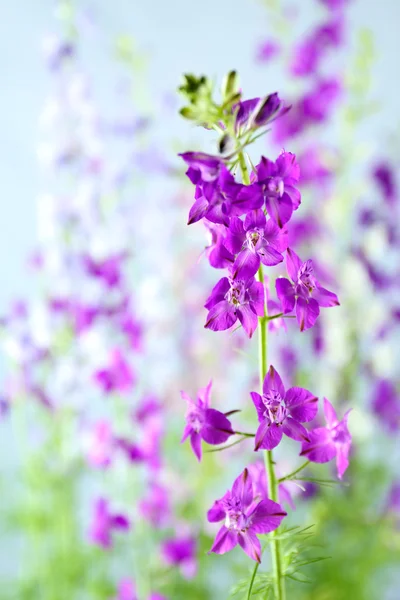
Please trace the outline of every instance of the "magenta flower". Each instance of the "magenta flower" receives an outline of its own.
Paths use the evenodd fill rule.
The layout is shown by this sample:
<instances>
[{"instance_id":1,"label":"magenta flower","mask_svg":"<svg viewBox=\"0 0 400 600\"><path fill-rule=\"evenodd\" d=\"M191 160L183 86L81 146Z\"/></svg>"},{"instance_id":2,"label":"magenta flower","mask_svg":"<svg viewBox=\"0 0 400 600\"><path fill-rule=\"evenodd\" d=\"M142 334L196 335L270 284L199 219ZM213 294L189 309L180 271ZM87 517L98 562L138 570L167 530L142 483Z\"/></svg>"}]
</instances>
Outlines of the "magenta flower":
<instances>
[{"instance_id":1,"label":"magenta flower","mask_svg":"<svg viewBox=\"0 0 400 600\"><path fill-rule=\"evenodd\" d=\"M248 470L251 476L253 487L254 498L259 497L264 500L268 500L268 485L264 462L264 461L259 460L248 466ZM294 511L295 507L290 487L293 488L294 493L298 493L301 489L293 482L287 481L278 484L278 492L279 502L282 506L285 502Z\"/></svg>"},{"instance_id":2,"label":"magenta flower","mask_svg":"<svg viewBox=\"0 0 400 600\"><path fill-rule=\"evenodd\" d=\"M162 544L162 555L164 560L167 565L180 567L179 568L182 574L185 578L190 579L196 575L197 569L197 562L196 558L197 544L195 538L190 536L181 536L165 540Z\"/></svg>"},{"instance_id":3,"label":"magenta flower","mask_svg":"<svg viewBox=\"0 0 400 600\"><path fill-rule=\"evenodd\" d=\"M121 268L123 260L127 257L122 253L121 255L111 256L103 260L95 261L91 256L84 256L83 261L88 274L96 278L103 280L106 285L110 288L116 287L121 283L122 275Z\"/></svg>"},{"instance_id":4,"label":"magenta flower","mask_svg":"<svg viewBox=\"0 0 400 600\"><path fill-rule=\"evenodd\" d=\"M294 251L288 248L286 256L286 261L287 271L293 283L291 283L288 279L280 277L276 279L276 290L278 297L281 302L284 314L291 313L296 306L296 312L297 320L300 326L300 331L303 331L313 326L319 315L320 307L330 307L340 305L337 296L320 285L314 274L313 264L310 259L303 263Z\"/></svg>"},{"instance_id":5,"label":"magenta flower","mask_svg":"<svg viewBox=\"0 0 400 600\"><path fill-rule=\"evenodd\" d=\"M301 202L301 195L296 186L299 180L300 174L300 170L294 154L283 151L275 162L271 161L264 157L256 168L258 185L265 202L266 209L271 218L281 228L289 221L294 210L298 208Z\"/></svg>"},{"instance_id":6,"label":"magenta flower","mask_svg":"<svg viewBox=\"0 0 400 600\"><path fill-rule=\"evenodd\" d=\"M306 389L293 387L286 391L279 375L272 365L264 379L263 388L263 396L255 392L250 393L252 399L255 406L260 424L256 433L255 442L255 451L262 449L272 450L279 444L284 434L297 441L308 440L308 432L301 423L313 420L316 416L318 398Z\"/></svg>"},{"instance_id":7,"label":"magenta flower","mask_svg":"<svg viewBox=\"0 0 400 600\"><path fill-rule=\"evenodd\" d=\"M235 122L235 129L237 133L243 133L261 127L283 115L290 110L290 106L285 106L276 92L269 95L261 98L254 98L239 102L235 109L237 110Z\"/></svg>"},{"instance_id":8,"label":"magenta flower","mask_svg":"<svg viewBox=\"0 0 400 600\"><path fill-rule=\"evenodd\" d=\"M396 186L395 175L392 169L389 164L384 163L380 163L374 168L373 173L374 178L382 194L387 201L389 206L393 206L397 199L397 191Z\"/></svg>"},{"instance_id":9,"label":"magenta flower","mask_svg":"<svg viewBox=\"0 0 400 600\"><path fill-rule=\"evenodd\" d=\"M95 503L91 525L89 531L89 538L93 544L99 545L106 549L110 548L112 545L112 531L116 529L117 530L127 531L130 527L129 519L121 514L112 514L109 509L109 504L107 500L103 498L98 498Z\"/></svg>"},{"instance_id":10,"label":"magenta flower","mask_svg":"<svg viewBox=\"0 0 400 600\"><path fill-rule=\"evenodd\" d=\"M393 382L386 379L380 379L376 382L375 386L372 404L372 408L374 412L380 419L384 427L388 432L393 433L399 430L400 426L400 397Z\"/></svg>"},{"instance_id":11,"label":"magenta flower","mask_svg":"<svg viewBox=\"0 0 400 600\"><path fill-rule=\"evenodd\" d=\"M232 488L221 499L216 501L208 512L207 517L209 522L216 522L224 520L224 524L218 532L210 551L219 554L224 554L235 548L239 544L248 556L257 562L261 562L261 545L256 534L266 534L278 528L282 520L287 514L280 505L268 499L259 500L254 494L251 477L247 467L233 484Z\"/></svg>"},{"instance_id":12,"label":"magenta flower","mask_svg":"<svg viewBox=\"0 0 400 600\"><path fill-rule=\"evenodd\" d=\"M234 433L230 422L224 414L217 410L209 408L212 381L206 387L200 389L198 393L196 402L191 399L184 391L181 391L182 398L187 401L186 423L181 441L182 444L190 435L190 440L191 446L196 457L200 462L202 455L201 439L209 444L216 445L223 443Z\"/></svg>"},{"instance_id":13,"label":"magenta flower","mask_svg":"<svg viewBox=\"0 0 400 600\"><path fill-rule=\"evenodd\" d=\"M144 519L151 523L154 528L160 528L166 525L170 517L169 495L167 489L163 486L155 482L153 482L149 487L147 494L139 503L138 508L141 515Z\"/></svg>"},{"instance_id":14,"label":"magenta flower","mask_svg":"<svg viewBox=\"0 0 400 600\"><path fill-rule=\"evenodd\" d=\"M338 476L341 479L349 464L348 458L351 445L352 438L347 426L348 415L350 411L347 411L343 419L339 421L335 410L328 400L324 397L324 410L327 427L316 428L308 433L309 441L303 443L300 455L305 457L312 462L321 463L328 462L336 457L337 470Z\"/></svg>"},{"instance_id":15,"label":"magenta flower","mask_svg":"<svg viewBox=\"0 0 400 600\"><path fill-rule=\"evenodd\" d=\"M315 29L310 36L301 41L299 45L295 47L291 69L292 74L298 76L307 76L315 73L326 51L331 48L339 46L343 40L343 20L341 16L337 16Z\"/></svg>"},{"instance_id":16,"label":"magenta flower","mask_svg":"<svg viewBox=\"0 0 400 600\"><path fill-rule=\"evenodd\" d=\"M215 286L206 302L205 306L209 311L206 322L205 327L215 331L220 331L228 329L239 320L246 332L250 339L258 325L258 316L264 315L264 290L262 284L256 281L254 277L248 279L244 279L231 277L223 277Z\"/></svg>"},{"instance_id":17,"label":"magenta flower","mask_svg":"<svg viewBox=\"0 0 400 600\"><path fill-rule=\"evenodd\" d=\"M227 229L223 224L216 224L208 221L204 221L204 224L210 235L210 244L205 248L205 252L210 264L214 268L227 268L233 265L235 258L233 254L229 251L225 245L225 241Z\"/></svg>"},{"instance_id":18,"label":"magenta flower","mask_svg":"<svg viewBox=\"0 0 400 600\"><path fill-rule=\"evenodd\" d=\"M253 209L261 207L263 198L247 193L246 188L250 187L236 182L234 178L221 159L202 153L189 152L179 155L190 165L186 174L196 186L195 201L189 213L188 225L205 218L212 222L228 226L230 216L234 215L239 216Z\"/></svg>"},{"instance_id":19,"label":"magenta flower","mask_svg":"<svg viewBox=\"0 0 400 600\"><path fill-rule=\"evenodd\" d=\"M280 45L276 42L272 40L268 40L258 45L257 56L257 60L261 62L267 62L275 56L280 52Z\"/></svg>"},{"instance_id":20,"label":"magenta flower","mask_svg":"<svg viewBox=\"0 0 400 600\"><path fill-rule=\"evenodd\" d=\"M267 220L262 210L258 209L250 212L246 215L244 222L236 216L231 219L227 235L224 243L228 250L234 255L238 254L231 270L234 278L248 279L255 275L261 263L267 266L273 266L283 261L283 257L282 252L286 250L287 246L287 232L278 228L278 227L272 219Z\"/></svg>"},{"instance_id":21,"label":"magenta flower","mask_svg":"<svg viewBox=\"0 0 400 600\"><path fill-rule=\"evenodd\" d=\"M136 587L133 579L125 578L120 581L118 586L117 595L114 600L138 600L138 597L136 593ZM148 600L167 600L165 596L152 592L148 598Z\"/></svg>"},{"instance_id":22,"label":"magenta flower","mask_svg":"<svg viewBox=\"0 0 400 600\"><path fill-rule=\"evenodd\" d=\"M95 380L106 394L115 391L122 393L129 393L131 390L135 381L135 377L132 369L129 364L124 358L120 350L115 348L111 354L109 366L97 371L94 376Z\"/></svg>"},{"instance_id":23,"label":"magenta flower","mask_svg":"<svg viewBox=\"0 0 400 600\"><path fill-rule=\"evenodd\" d=\"M110 465L114 444L114 438L110 422L104 419L102 419L95 423L91 431L89 447L87 451L87 462L94 467L100 468L104 468Z\"/></svg>"}]
</instances>

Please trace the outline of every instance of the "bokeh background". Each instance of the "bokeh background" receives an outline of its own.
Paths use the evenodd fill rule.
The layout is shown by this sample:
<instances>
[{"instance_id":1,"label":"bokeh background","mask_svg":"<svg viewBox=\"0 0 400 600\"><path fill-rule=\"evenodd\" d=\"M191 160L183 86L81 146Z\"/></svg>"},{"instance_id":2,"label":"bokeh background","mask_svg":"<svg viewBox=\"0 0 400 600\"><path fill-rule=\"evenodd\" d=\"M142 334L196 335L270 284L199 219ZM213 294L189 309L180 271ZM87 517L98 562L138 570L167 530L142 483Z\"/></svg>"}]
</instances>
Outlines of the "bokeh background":
<instances>
[{"instance_id":1,"label":"bokeh background","mask_svg":"<svg viewBox=\"0 0 400 600\"><path fill-rule=\"evenodd\" d=\"M293 525L315 525L309 546L318 548L319 563L307 558L303 573L289 581L289 598L391 600L399 598L399 376L400 197L396 185L400 151L397 66L400 7L395 0L334 2L307 0L300 2L206 0L197 6L182 2L117 3L41 2L2 6L3 33L0 42L2 80L0 174L3 201L0 306L2 324L0 453L1 485L0 599L136 599L148 599L153 591L175 600L227 598L233 585L240 599L250 566L239 550L224 557L206 555L216 530L206 522L205 511L223 494L247 461L255 461L250 444L245 443L225 453L208 454L199 466L188 448L179 444L185 416L179 390L193 394L213 379L213 404L224 411L241 407L247 427L255 426L247 392L257 385L256 343L242 336L204 331L204 302L218 277L202 254L207 242L202 225L185 226L193 194L176 153L199 148L215 152L213 136L192 126L179 115L180 100L176 92L183 73L206 74L218 84L229 69L238 70L245 98L277 91L294 104L323 78L337 81L338 92L318 100L317 116L294 133L283 130L257 143L253 154L277 155L282 147L303 156L303 202L296 235L299 249L314 258L324 276L339 294L342 307L323 316L317 332L301 335L294 326L270 336L270 361L280 366L286 378L331 399L340 412L352 407L350 423L355 451L345 485L322 485L292 490L297 509L289 516ZM292 72L299 47L319 26L340 19L341 34L323 51L319 66L305 77ZM132 526L112 533L113 543L92 532L99 521L99 497ZM289 444L280 457L284 473L296 466L296 446ZM111 257L116 260L104 276L95 266ZM334 477L330 468L313 470L309 478ZM118 585L129 580L131 596L118 596ZM261 50L271 41L278 47L269 57Z\"/></svg>"}]
</instances>

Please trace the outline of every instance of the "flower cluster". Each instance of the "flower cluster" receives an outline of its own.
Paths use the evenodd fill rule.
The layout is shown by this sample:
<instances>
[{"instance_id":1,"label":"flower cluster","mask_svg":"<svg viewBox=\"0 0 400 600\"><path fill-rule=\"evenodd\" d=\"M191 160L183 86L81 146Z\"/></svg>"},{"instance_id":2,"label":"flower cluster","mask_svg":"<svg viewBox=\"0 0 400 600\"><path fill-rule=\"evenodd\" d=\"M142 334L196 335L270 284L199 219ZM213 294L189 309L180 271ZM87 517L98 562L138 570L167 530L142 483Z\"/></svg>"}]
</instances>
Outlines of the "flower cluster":
<instances>
[{"instance_id":1,"label":"flower cluster","mask_svg":"<svg viewBox=\"0 0 400 600\"><path fill-rule=\"evenodd\" d=\"M281 442L284 435L300 443L299 454L307 457L309 462L324 463L336 457L340 479L347 468L351 437L347 427L347 414L340 422L331 404L325 398L324 405L327 427L305 427L317 418L318 398L309 390L299 387L285 388L276 369L271 365L267 373L266 330L285 326L285 319L295 317L301 332L311 328L316 324L321 307L333 307L339 304L336 294L324 288L315 274L312 260L303 261L289 246L291 219L302 203L298 186L300 171L295 155L283 150L274 161L263 156L255 167L245 151L265 125L287 113L289 109L276 93L243 101L237 83L236 73L232 72L227 77L222 88L222 104L213 101L212 86L205 77L187 76L181 91L189 101L189 106L182 109L182 115L220 133L219 154L212 155L201 152L186 152L180 155L188 166L187 176L195 187L195 201L189 212L188 224L203 221L212 238L205 254L213 268L226 270L226 275L216 283L204 306L208 311L205 327L214 331L231 329L238 321L250 339L258 326L260 330L262 393L250 392L259 423L256 433L242 433L234 428L229 418L239 411L223 412L210 408L211 383L199 391L196 402L182 391L188 406L182 442L189 437L193 451L199 461L202 456L202 441L212 445L224 444L231 436L242 435L242 439L254 438L254 451L267 450L268 478L263 480L254 465L245 469L222 498L216 501L208 513L209 522L224 521L209 552L224 554L238 545L256 562L261 562L261 545L257 535L274 532L286 515L278 501L278 495L285 494L290 506L294 506L289 492L278 484L271 453ZM270 298L268 287L274 268L277 299ZM289 278L282 276L283 264ZM269 275L264 277L264 267ZM283 481L292 479L290 474Z\"/></svg>"}]
</instances>

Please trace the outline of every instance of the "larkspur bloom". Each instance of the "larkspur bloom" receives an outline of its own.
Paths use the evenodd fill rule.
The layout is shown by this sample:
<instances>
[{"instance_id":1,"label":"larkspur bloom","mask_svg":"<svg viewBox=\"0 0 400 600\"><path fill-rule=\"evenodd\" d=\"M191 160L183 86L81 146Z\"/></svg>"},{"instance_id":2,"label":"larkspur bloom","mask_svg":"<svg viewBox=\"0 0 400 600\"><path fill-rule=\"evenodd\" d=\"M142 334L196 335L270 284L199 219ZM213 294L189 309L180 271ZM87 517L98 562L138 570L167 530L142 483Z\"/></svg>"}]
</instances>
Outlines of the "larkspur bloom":
<instances>
[{"instance_id":1,"label":"larkspur bloom","mask_svg":"<svg viewBox=\"0 0 400 600\"><path fill-rule=\"evenodd\" d=\"M112 545L112 534L113 530L127 531L130 527L130 523L128 518L122 514L114 514L110 512L108 501L104 498L98 498L96 502L95 502L91 525L89 531L89 538L93 544L99 545L106 549L110 548Z\"/></svg>"},{"instance_id":2,"label":"larkspur bloom","mask_svg":"<svg viewBox=\"0 0 400 600\"><path fill-rule=\"evenodd\" d=\"M348 466L349 462L348 458L350 450L352 438L347 425L348 417L350 410L348 410L340 422L335 410L330 402L324 397L324 411L327 427L316 428L308 433L309 441L303 443L302 447L301 456L305 456L310 462L322 463L329 462L336 457L337 470L338 476L341 480Z\"/></svg>"},{"instance_id":3,"label":"larkspur bloom","mask_svg":"<svg viewBox=\"0 0 400 600\"><path fill-rule=\"evenodd\" d=\"M230 222L229 228L224 243L227 248L232 254L237 255L231 270L233 278L238 278L247 279L255 275L261 263L267 266L273 266L283 261L283 257L282 252L286 250L287 246L287 232L279 228L272 219L267 220L262 210L258 209L250 212L246 216L244 222L239 217L233 217Z\"/></svg>"},{"instance_id":4,"label":"larkspur bloom","mask_svg":"<svg viewBox=\"0 0 400 600\"><path fill-rule=\"evenodd\" d=\"M135 382L135 377L131 367L122 354L121 349L114 349L111 354L110 358L110 362L108 366L99 370L94 374L94 378L97 384L102 388L105 393L108 393L116 391L122 393L130 393Z\"/></svg>"},{"instance_id":5,"label":"larkspur bloom","mask_svg":"<svg viewBox=\"0 0 400 600\"><path fill-rule=\"evenodd\" d=\"M294 76L306 76L314 74L317 70L321 60L328 49L339 46L343 40L343 21L340 15L323 24L318 26L308 37L301 41L295 49L291 66L291 71Z\"/></svg>"},{"instance_id":6,"label":"larkspur bloom","mask_svg":"<svg viewBox=\"0 0 400 600\"><path fill-rule=\"evenodd\" d=\"M208 522L218 522L224 520L224 524L218 532L210 551L219 554L224 554L234 548L239 544L249 557L256 561L261 563L261 545L256 534L266 534L278 528L282 520L287 514L279 504L269 499L260 499L254 496L252 480L247 467L233 484L232 489L227 491L221 499L216 501L207 514Z\"/></svg>"},{"instance_id":7,"label":"larkspur bloom","mask_svg":"<svg viewBox=\"0 0 400 600\"><path fill-rule=\"evenodd\" d=\"M287 271L293 283L287 279L282 277L277 278L276 283L276 292L281 303L284 314L288 314L296 308L296 315L300 328L301 332L313 326L320 313L320 307L332 307L340 304L336 295L321 286L314 275L313 260L302 261L294 251L288 248L286 256L286 263Z\"/></svg>"},{"instance_id":8,"label":"larkspur bloom","mask_svg":"<svg viewBox=\"0 0 400 600\"><path fill-rule=\"evenodd\" d=\"M285 391L281 378L272 365L264 379L262 396L256 392L250 392L251 397L256 409L260 425L257 430L255 438L255 450L263 449L271 450L279 444L284 434L297 441L308 440L308 432L301 423L312 421L316 416L318 398L306 389L293 387Z\"/></svg>"},{"instance_id":9,"label":"larkspur bloom","mask_svg":"<svg viewBox=\"0 0 400 600\"><path fill-rule=\"evenodd\" d=\"M233 109L236 110L235 127L236 134L241 134L263 126L285 114L290 110L290 106L285 106L276 92L262 98L259 97L242 101L237 104Z\"/></svg>"},{"instance_id":10,"label":"larkspur bloom","mask_svg":"<svg viewBox=\"0 0 400 600\"><path fill-rule=\"evenodd\" d=\"M242 194L247 186L236 182L233 176L220 158L202 153L189 152L179 155L190 165L186 176L196 185L195 202L189 212L188 224L192 224L204 218L212 222L229 226L229 217L233 215L240 216L253 209L261 207L262 199L250 194Z\"/></svg>"},{"instance_id":11,"label":"larkspur bloom","mask_svg":"<svg viewBox=\"0 0 400 600\"><path fill-rule=\"evenodd\" d=\"M266 474L264 461L259 460L256 462L251 464L247 467L251 477L253 485L253 491L254 497L259 497L262 499L268 500L268 483ZM293 495L298 495L300 488L293 482L287 481L279 483L278 488L278 498L281 505L285 503L293 510L295 510L295 505L293 499Z\"/></svg>"},{"instance_id":12,"label":"larkspur bloom","mask_svg":"<svg viewBox=\"0 0 400 600\"><path fill-rule=\"evenodd\" d=\"M214 287L204 307L209 310L206 322L205 327L215 331L220 331L228 329L239 320L247 334L249 338L251 338L258 324L258 317L264 315L264 292L263 285L252 277L246 279L230 277L223 277Z\"/></svg>"},{"instance_id":13,"label":"larkspur bloom","mask_svg":"<svg viewBox=\"0 0 400 600\"><path fill-rule=\"evenodd\" d=\"M233 254L228 250L225 244L227 229L224 225L212 223L212 222L205 221L204 223L210 237L210 244L206 247L204 252L209 261L210 265L214 268L228 268L233 265L235 258Z\"/></svg>"},{"instance_id":14,"label":"larkspur bloom","mask_svg":"<svg viewBox=\"0 0 400 600\"><path fill-rule=\"evenodd\" d=\"M391 208L396 203L397 197L397 193L395 177L393 170L389 164L383 162L376 165L373 171L373 175L376 182L383 196L387 202L387 203Z\"/></svg>"},{"instance_id":15,"label":"larkspur bloom","mask_svg":"<svg viewBox=\"0 0 400 600\"><path fill-rule=\"evenodd\" d=\"M272 40L267 40L259 45L257 51L257 60L260 62L267 62L275 56L280 52L280 47L278 43Z\"/></svg>"},{"instance_id":16,"label":"larkspur bloom","mask_svg":"<svg viewBox=\"0 0 400 600\"><path fill-rule=\"evenodd\" d=\"M114 439L111 424L108 420L103 419L95 423L91 430L89 443L86 454L88 463L94 467L101 468L105 468L109 466L111 462L114 445Z\"/></svg>"},{"instance_id":17,"label":"larkspur bloom","mask_svg":"<svg viewBox=\"0 0 400 600\"><path fill-rule=\"evenodd\" d=\"M156 528L160 528L168 524L170 517L170 511L169 494L167 488L156 482L152 482L149 487L146 496L139 502L138 507L141 516Z\"/></svg>"},{"instance_id":18,"label":"larkspur bloom","mask_svg":"<svg viewBox=\"0 0 400 600\"><path fill-rule=\"evenodd\" d=\"M179 568L182 574L185 578L190 579L196 575L197 569L197 562L196 558L197 546L196 540L193 536L181 535L176 537L165 540L162 544L161 550L163 559L167 565L180 567Z\"/></svg>"},{"instance_id":19,"label":"larkspur bloom","mask_svg":"<svg viewBox=\"0 0 400 600\"><path fill-rule=\"evenodd\" d=\"M290 219L294 210L297 210L301 202L301 195L299 191L296 187L300 177L300 170L294 154L290 152L283 151L278 157L275 162L270 160L265 157L261 157L261 161L256 167L258 191L263 197L268 214L281 229Z\"/></svg>"},{"instance_id":20,"label":"larkspur bloom","mask_svg":"<svg viewBox=\"0 0 400 600\"><path fill-rule=\"evenodd\" d=\"M182 398L187 401L186 423L181 442L184 442L190 435L190 440L191 446L196 457L200 462L202 454L201 440L213 445L224 443L230 436L234 434L231 423L224 414L217 410L209 408L212 381L206 387L199 390L196 401L192 400L183 390L181 393Z\"/></svg>"},{"instance_id":21,"label":"larkspur bloom","mask_svg":"<svg viewBox=\"0 0 400 600\"><path fill-rule=\"evenodd\" d=\"M372 406L373 412L377 415L385 429L390 433L394 433L400 429L400 394L397 392L396 387L393 382L387 379L380 379L376 382L373 395Z\"/></svg>"}]
</instances>

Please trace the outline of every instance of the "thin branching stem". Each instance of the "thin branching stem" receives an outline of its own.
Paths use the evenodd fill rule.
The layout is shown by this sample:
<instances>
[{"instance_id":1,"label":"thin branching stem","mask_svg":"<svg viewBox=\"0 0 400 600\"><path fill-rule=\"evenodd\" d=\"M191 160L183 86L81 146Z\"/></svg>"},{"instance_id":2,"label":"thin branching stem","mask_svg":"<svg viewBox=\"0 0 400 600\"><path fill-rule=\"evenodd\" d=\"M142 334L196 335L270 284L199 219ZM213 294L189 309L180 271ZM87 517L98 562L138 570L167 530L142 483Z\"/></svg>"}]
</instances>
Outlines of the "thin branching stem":
<instances>
[{"instance_id":1,"label":"thin branching stem","mask_svg":"<svg viewBox=\"0 0 400 600\"><path fill-rule=\"evenodd\" d=\"M293 479L295 475L296 475L300 472L310 464L310 461L306 460L302 465L292 472L285 476L279 479L278 478L278 483L291 479Z\"/></svg>"}]
</instances>

